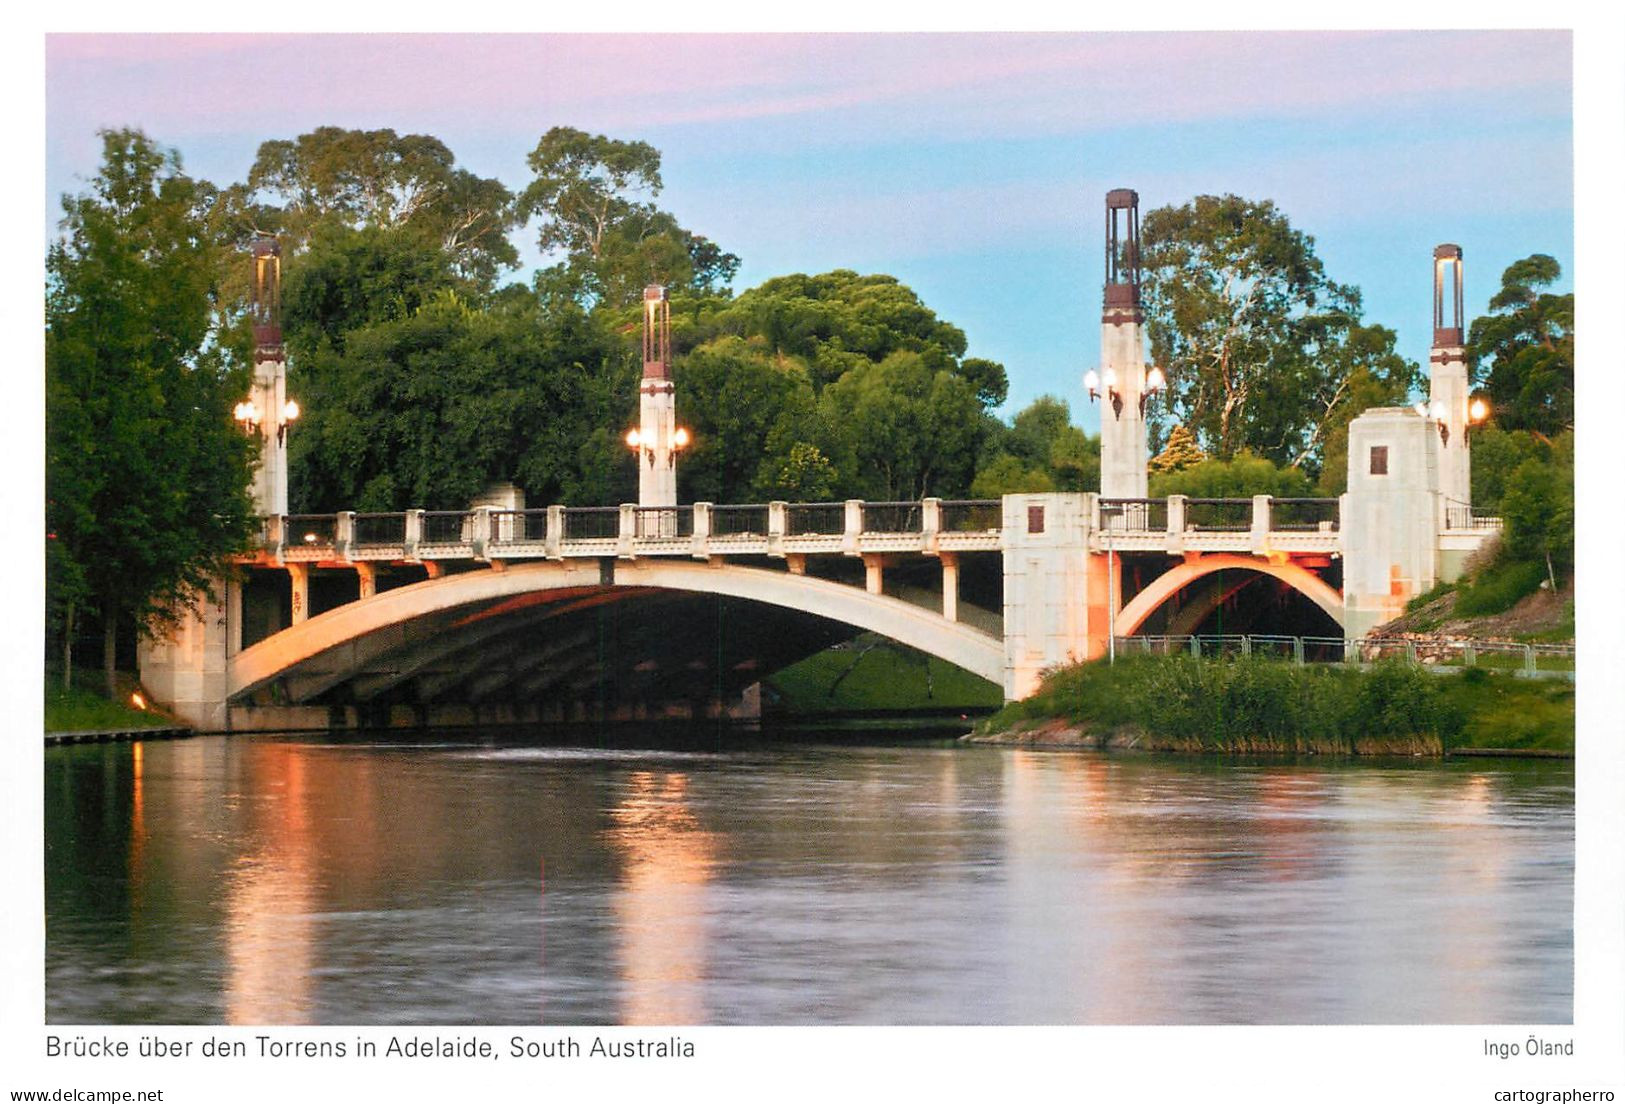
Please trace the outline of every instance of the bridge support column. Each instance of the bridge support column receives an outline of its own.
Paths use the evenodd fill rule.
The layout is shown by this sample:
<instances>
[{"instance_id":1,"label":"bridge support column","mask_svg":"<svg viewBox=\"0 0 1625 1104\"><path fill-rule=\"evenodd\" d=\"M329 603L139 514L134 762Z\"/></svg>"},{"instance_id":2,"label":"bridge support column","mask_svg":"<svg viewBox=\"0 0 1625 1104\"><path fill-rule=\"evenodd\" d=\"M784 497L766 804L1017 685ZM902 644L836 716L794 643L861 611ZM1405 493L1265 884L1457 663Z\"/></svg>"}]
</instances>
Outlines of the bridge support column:
<instances>
[{"instance_id":1,"label":"bridge support column","mask_svg":"<svg viewBox=\"0 0 1625 1104\"><path fill-rule=\"evenodd\" d=\"M359 584L358 599L366 599L372 597L376 594L376 570L373 564L366 562L357 562L353 565L357 573Z\"/></svg>"},{"instance_id":2,"label":"bridge support column","mask_svg":"<svg viewBox=\"0 0 1625 1104\"><path fill-rule=\"evenodd\" d=\"M1043 669L1091 657L1091 631L1098 619L1103 644L1105 607L1098 604L1097 583L1093 576L1094 562L1105 558L1089 554L1090 519L1094 506L1094 494L1010 494L1003 497L1004 567L1005 698L1011 700L1028 697L1037 689Z\"/></svg>"},{"instance_id":3,"label":"bridge support column","mask_svg":"<svg viewBox=\"0 0 1625 1104\"><path fill-rule=\"evenodd\" d=\"M157 703L200 731L228 731L230 724L227 706L228 662L237 649L232 642L240 637L240 594L232 595L237 585L215 579L209 593L197 595L197 608L180 610L179 622L170 636L141 641L138 647L138 669L141 682Z\"/></svg>"},{"instance_id":4,"label":"bridge support column","mask_svg":"<svg viewBox=\"0 0 1625 1104\"><path fill-rule=\"evenodd\" d=\"M804 576L806 572L806 553L787 553L785 557L789 574Z\"/></svg>"},{"instance_id":5,"label":"bridge support column","mask_svg":"<svg viewBox=\"0 0 1625 1104\"><path fill-rule=\"evenodd\" d=\"M939 556L942 569L942 616L949 621L958 621L959 564L957 552L941 552Z\"/></svg>"},{"instance_id":6,"label":"bridge support column","mask_svg":"<svg viewBox=\"0 0 1625 1104\"><path fill-rule=\"evenodd\" d=\"M862 557L865 568L865 583L867 592L876 595L883 594L884 572L885 558L879 554L863 554Z\"/></svg>"},{"instance_id":7,"label":"bridge support column","mask_svg":"<svg viewBox=\"0 0 1625 1104\"><path fill-rule=\"evenodd\" d=\"M1439 575L1438 434L1433 421L1411 408L1372 408L1349 423L1348 490L1342 505L1344 632L1350 638L1363 636L1372 628L1402 614L1408 600L1434 587Z\"/></svg>"},{"instance_id":8,"label":"bridge support column","mask_svg":"<svg viewBox=\"0 0 1625 1104\"><path fill-rule=\"evenodd\" d=\"M298 563L290 563L285 565L290 577L291 591L291 624L297 625L307 620L309 614L308 569L306 565Z\"/></svg>"}]
</instances>

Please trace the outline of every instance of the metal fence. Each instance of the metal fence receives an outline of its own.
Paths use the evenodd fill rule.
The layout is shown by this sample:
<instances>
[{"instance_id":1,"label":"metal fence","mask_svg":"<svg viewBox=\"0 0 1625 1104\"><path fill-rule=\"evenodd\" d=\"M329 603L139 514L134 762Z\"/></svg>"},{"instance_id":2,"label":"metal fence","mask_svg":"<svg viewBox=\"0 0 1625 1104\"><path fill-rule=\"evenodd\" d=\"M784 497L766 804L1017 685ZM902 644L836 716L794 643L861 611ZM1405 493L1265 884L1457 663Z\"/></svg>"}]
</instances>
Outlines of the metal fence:
<instances>
[{"instance_id":1,"label":"metal fence","mask_svg":"<svg viewBox=\"0 0 1625 1104\"><path fill-rule=\"evenodd\" d=\"M1573 674L1577 655L1576 645L1459 639L1421 639L1405 637L1371 637L1355 638L1253 634L1237 635L1211 635L1117 636L1112 643L1117 654L1189 655L1198 657L1255 656L1288 659L1298 662L1335 662L1368 663L1387 658L1399 658L1416 663L1446 668L1480 667L1521 671L1530 674Z\"/></svg>"},{"instance_id":2,"label":"metal fence","mask_svg":"<svg viewBox=\"0 0 1625 1104\"><path fill-rule=\"evenodd\" d=\"M969 532L986 533L1003 531L1002 501L996 500L943 500L940 504L940 532Z\"/></svg>"},{"instance_id":3,"label":"metal fence","mask_svg":"<svg viewBox=\"0 0 1625 1104\"><path fill-rule=\"evenodd\" d=\"M397 546L404 545L406 534L406 515L402 513L356 513L354 520L353 540L357 546Z\"/></svg>"},{"instance_id":4,"label":"metal fence","mask_svg":"<svg viewBox=\"0 0 1625 1104\"><path fill-rule=\"evenodd\" d=\"M1141 533L1145 531L1159 532L1167 530L1168 521L1167 499L1136 498L1132 499L1115 499L1101 498L1099 504L1102 527Z\"/></svg>"},{"instance_id":5,"label":"metal fence","mask_svg":"<svg viewBox=\"0 0 1625 1104\"><path fill-rule=\"evenodd\" d=\"M568 507L563 510L563 540L571 541L614 539L619 536L619 519L620 511L618 507Z\"/></svg>"},{"instance_id":6,"label":"metal fence","mask_svg":"<svg viewBox=\"0 0 1625 1104\"><path fill-rule=\"evenodd\" d=\"M496 543L539 542L545 541L547 534L547 509L529 510L505 510L493 511L491 515L491 539Z\"/></svg>"},{"instance_id":7,"label":"metal fence","mask_svg":"<svg viewBox=\"0 0 1625 1104\"><path fill-rule=\"evenodd\" d=\"M1230 532L1247 531L1251 528L1253 504L1251 499L1239 498L1190 498L1186 500L1185 517L1187 529Z\"/></svg>"},{"instance_id":8,"label":"metal fence","mask_svg":"<svg viewBox=\"0 0 1625 1104\"><path fill-rule=\"evenodd\" d=\"M336 542L337 516L330 514L302 514L287 516L286 523L285 544L290 547L305 547L327 549L333 548Z\"/></svg>"},{"instance_id":9,"label":"metal fence","mask_svg":"<svg viewBox=\"0 0 1625 1104\"><path fill-rule=\"evenodd\" d=\"M470 543L472 539L473 515L472 511L425 511L422 516L421 544L434 545L460 545Z\"/></svg>"},{"instance_id":10,"label":"metal fence","mask_svg":"<svg viewBox=\"0 0 1625 1104\"><path fill-rule=\"evenodd\" d=\"M1279 531L1309 531L1336 532L1340 522L1340 504L1338 498L1276 498L1271 501L1271 529Z\"/></svg>"},{"instance_id":11,"label":"metal fence","mask_svg":"<svg viewBox=\"0 0 1625 1104\"><path fill-rule=\"evenodd\" d=\"M1483 510L1477 510L1465 504L1454 503L1446 505L1446 528L1452 530L1499 530L1504 526L1501 518Z\"/></svg>"},{"instance_id":12,"label":"metal fence","mask_svg":"<svg viewBox=\"0 0 1625 1104\"><path fill-rule=\"evenodd\" d=\"M844 503L792 503L787 505L787 536L842 535L845 531L845 520L846 508Z\"/></svg>"},{"instance_id":13,"label":"metal fence","mask_svg":"<svg viewBox=\"0 0 1625 1104\"><path fill-rule=\"evenodd\" d=\"M921 502L864 502L862 506L862 531L866 533L917 533L923 531L923 510Z\"/></svg>"},{"instance_id":14,"label":"metal fence","mask_svg":"<svg viewBox=\"0 0 1625 1104\"><path fill-rule=\"evenodd\" d=\"M769 508L765 505L720 505L712 507L710 511L711 533L712 537L767 537Z\"/></svg>"},{"instance_id":15,"label":"metal fence","mask_svg":"<svg viewBox=\"0 0 1625 1104\"><path fill-rule=\"evenodd\" d=\"M685 539L693 536L693 506L677 507L639 507L635 512L635 537L641 540L664 540Z\"/></svg>"}]
</instances>

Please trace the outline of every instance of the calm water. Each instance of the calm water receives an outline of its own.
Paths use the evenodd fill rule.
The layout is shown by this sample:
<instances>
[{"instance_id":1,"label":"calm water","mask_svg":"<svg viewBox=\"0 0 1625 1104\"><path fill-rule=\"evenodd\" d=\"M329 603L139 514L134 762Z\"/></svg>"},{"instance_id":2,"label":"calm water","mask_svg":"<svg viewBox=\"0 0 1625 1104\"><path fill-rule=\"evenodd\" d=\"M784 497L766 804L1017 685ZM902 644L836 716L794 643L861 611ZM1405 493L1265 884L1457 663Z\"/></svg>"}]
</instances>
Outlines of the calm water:
<instances>
[{"instance_id":1,"label":"calm water","mask_svg":"<svg viewBox=\"0 0 1625 1104\"><path fill-rule=\"evenodd\" d=\"M1572 1019L1573 766L1567 763L1494 761L1379 765L1254 762L937 746L762 746L706 753L438 743L337 743L242 737L55 749L46 754L47 1003L50 1022L405 1023L1562 1023Z\"/></svg>"}]
</instances>

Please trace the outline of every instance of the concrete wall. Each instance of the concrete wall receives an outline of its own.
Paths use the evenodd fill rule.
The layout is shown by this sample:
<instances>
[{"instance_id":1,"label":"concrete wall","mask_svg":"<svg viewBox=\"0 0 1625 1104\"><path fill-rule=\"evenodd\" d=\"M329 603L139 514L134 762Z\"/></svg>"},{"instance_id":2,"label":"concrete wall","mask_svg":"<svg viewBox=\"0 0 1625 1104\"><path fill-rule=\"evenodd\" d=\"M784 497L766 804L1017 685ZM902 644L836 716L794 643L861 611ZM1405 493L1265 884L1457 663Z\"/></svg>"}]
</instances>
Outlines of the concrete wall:
<instances>
[{"instance_id":1,"label":"concrete wall","mask_svg":"<svg viewBox=\"0 0 1625 1104\"><path fill-rule=\"evenodd\" d=\"M1349 424L1348 489L1343 506L1342 531L1344 546L1344 632L1350 636L1361 636L1371 628L1403 613L1407 600L1434 587L1439 578L1439 439L1434 421L1409 408L1372 408ZM1386 465L1373 465L1374 450L1385 450ZM1385 472L1373 471L1373 466L1385 466Z\"/></svg>"},{"instance_id":2,"label":"concrete wall","mask_svg":"<svg viewBox=\"0 0 1625 1104\"><path fill-rule=\"evenodd\" d=\"M1008 701L1028 697L1035 689L1045 668L1088 658L1092 613L1088 541L1093 494L1012 494L1003 498L1004 552L1004 694ZM1104 580L1097 580L1096 591L1103 589Z\"/></svg>"},{"instance_id":3,"label":"concrete wall","mask_svg":"<svg viewBox=\"0 0 1625 1104\"><path fill-rule=\"evenodd\" d=\"M1101 495L1110 498L1144 498L1148 493L1146 428L1140 405L1145 373L1142 330L1137 311L1115 310L1108 312L1102 325L1101 444ZM1116 378L1115 389L1122 399L1120 412L1115 412L1106 383L1108 371Z\"/></svg>"}]
</instances>

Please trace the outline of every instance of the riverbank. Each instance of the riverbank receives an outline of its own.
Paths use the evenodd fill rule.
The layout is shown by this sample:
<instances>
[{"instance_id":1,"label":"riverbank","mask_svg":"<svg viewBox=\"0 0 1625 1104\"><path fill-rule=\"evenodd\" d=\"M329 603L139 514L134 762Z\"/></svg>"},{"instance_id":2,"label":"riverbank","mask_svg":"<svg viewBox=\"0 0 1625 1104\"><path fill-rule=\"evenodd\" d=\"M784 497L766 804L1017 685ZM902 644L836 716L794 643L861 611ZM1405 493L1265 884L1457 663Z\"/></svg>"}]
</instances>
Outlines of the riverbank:
<instances>
[{"instance_id":1,"label":"riverbank","mask_svg":"<svg viewBox=\"0 0 1625 1104\"><path fill-rule=\"evenodd\" d=\"M1225 753L1440 756L1488 749L1508 753L1573 756L1575 724L1573 683L1522 679L1477 668L1445 675L1392 659L1362 669L1333 664L1298 665L1262 658L1196 659L1186 656L1141 656L1069 666L1050 673L1035 696L1009 705L977 725L967 742L1029 746L1115 748L1163 751Z\"/></svg>"},{"instance_id":2,"label":"riverbank","mask_svg":"<svg viewBox=\"0 0 1625 1104\"><path fill-rule=\"evenodd\" d=\"M188 729L175 719L150 707L137 708L128 695L140 693L133 676L121 674L118 679L123 700L111 700L98 690L76 683L65 689L54 672L48 672L44 692L44 729L48 742L80 742L93 739L126 738L133 735L158 735L163 732L184 732Z\"/></svg>"}]
</instances>

